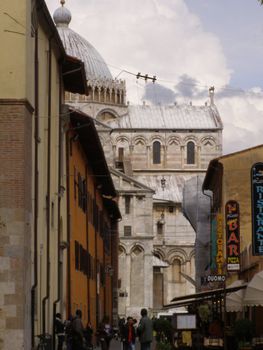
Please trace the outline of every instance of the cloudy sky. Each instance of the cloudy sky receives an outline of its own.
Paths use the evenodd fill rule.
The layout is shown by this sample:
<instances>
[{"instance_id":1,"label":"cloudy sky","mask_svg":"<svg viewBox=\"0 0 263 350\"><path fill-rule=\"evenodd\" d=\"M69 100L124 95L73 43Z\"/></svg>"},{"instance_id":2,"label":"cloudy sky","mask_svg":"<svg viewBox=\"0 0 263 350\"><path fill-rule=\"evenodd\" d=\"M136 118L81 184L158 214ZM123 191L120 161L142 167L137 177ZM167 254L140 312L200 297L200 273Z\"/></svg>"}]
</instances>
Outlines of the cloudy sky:
<instances>
[{"instance_id":1,"label":"cloudy sky","mask_svg":"<svg viewBox=\"0 0 263 350\"><path fill-rule=\"evenodd\" d=\"M224 124L223 141L223 150L224 154L236 151L263 143L263 63L263 9L256 0L105 0L66 0L66 7L72 11L72 20L70 27L84 37L98 50L109 66L114 77L127 80L128 98L132 104L141 104L143 99L150 103L183 103L204 104L208 99L208 86L215 86L215 102ZM137 80L135 76L138 72L152 76L157 75L157 82L147 84L142 80ZM46 0L52 14L59 4L59 0Z\"/></svg>"}]
</instances>

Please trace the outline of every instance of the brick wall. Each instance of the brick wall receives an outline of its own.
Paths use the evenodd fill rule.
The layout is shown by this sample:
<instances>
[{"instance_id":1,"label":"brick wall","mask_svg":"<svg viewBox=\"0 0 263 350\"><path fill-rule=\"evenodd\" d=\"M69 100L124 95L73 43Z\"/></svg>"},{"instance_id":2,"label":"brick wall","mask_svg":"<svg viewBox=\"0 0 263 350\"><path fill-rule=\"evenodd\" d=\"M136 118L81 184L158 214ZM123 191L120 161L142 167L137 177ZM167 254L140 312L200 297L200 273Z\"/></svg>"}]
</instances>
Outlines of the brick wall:
<instances>
[{"instance_id":1,"label":"brick wall","mask_svg":"<svg viewBox=\"0 0 263 350\"><path fill-rule=\"evenodd\" d=\"M30 278L31 274L30 252L31 242L31 221L32 211L31 207L32 195L31 187L32 179L32 111L25 101L11 100L0 100L0 349L24 349L28 348L24 339L29 337L30 323L30 294L31 282Z\"/></svg>"}]
</instances>

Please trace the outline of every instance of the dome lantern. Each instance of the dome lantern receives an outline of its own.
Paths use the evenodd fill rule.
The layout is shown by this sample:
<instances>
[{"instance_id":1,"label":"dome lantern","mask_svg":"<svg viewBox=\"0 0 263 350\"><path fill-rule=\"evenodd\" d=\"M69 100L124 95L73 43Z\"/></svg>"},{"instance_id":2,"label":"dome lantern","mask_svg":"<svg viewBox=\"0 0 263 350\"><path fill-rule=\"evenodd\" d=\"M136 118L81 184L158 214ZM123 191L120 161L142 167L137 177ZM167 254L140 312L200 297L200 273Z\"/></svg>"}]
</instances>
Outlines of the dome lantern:
<instances>
[{"instance_id":1,"label":"dome lantern","mask_svg":"<svg viewBox=\"0 0 263 350\"><path fill-rule=\"evenodd\" d=\"M53 17L55 23L57 27L68 27L68 26L71 21L72 15L71 17L71 12L64 6L65 4L65 0L61 0L60 3L61 3L61 7L55 10Z\"/></svg>"}]
</instances>

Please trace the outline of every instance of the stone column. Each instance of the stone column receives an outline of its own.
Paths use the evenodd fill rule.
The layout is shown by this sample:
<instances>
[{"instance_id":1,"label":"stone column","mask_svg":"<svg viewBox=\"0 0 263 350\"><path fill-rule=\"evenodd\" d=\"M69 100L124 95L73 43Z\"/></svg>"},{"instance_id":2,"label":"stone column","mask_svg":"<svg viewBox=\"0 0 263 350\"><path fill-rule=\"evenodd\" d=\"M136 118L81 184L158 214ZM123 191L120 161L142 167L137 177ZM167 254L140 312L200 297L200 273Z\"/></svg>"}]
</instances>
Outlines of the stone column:
<instances>
[{"instance_id":1,"label":"stone column","mask_svg":"<svg viewBox=\"0 0 263 350\"><path fill-rule=\"evenodd\" d=\"M183 170L184 166L184 157L185 153L184 155L185 151L185 146L181 146L181 167Z\"/></svg>"},{"instance_id":2,"label":"stone column","mask_svg":"<svg viewBox=\"0 0 263 350\"><path fill-rule=\"evenodd\" d=\"M101 87L98 87L98 101L101 102Z\"/></svg>"},{"instance_id":3,"label":"stone column","mask_svg":"<svg viewBox=\"0 0 263 350\"><path fill-rule=\"evenodd\" d=\"M147 147L147 168L150 168L151 162L151 156L150 149L150 145L145 146Z\"/></svg>"},{"instance_id":4,"label":"stone column","mask_svg":"<svg viewBox=\"0 0 263 350\"><path fill-rule=\"evenodd\" d=\"M164 160L163 163L165 169L167 166L167 150L168 148L165 144L163 147L163 158Z\"/></svg>"},{"instance_id":5,"label":"stone column","mask_svg":"<svg viewBox=\"0 0 263 350\"><path fill-rule=\"evenodd\" d=\"M197 155L196 153L197 158L197 162L195 163L197 163L197 167L200 168L201 168L201 147L199 146L197 146Z\"/></svg>"},{"instance_id":6,"label":"stone column","mask_svg":"<svg viewBox=\"0 0 263 350\"><path fill-rule=\"evenodd\" d=\"M145 253L144 258L144 277L145 275L144 284L144 307L152 309L153 307L153 257L152 253Z\"/></svg>"},{"instance_id":7,"label":"stone column","mask_svg":"<svg viewBox=\"0 0 263 350\"><path fill-rule=\"evenodd\" d=\"M130 307L131 293L131 254L127 254L126 259L126 268L127 274L126 279L127 283L126 290L128 294L128 296L126 298L126 302L125 313L126 315L126 309Z\"/></svg>"}]
</instances>

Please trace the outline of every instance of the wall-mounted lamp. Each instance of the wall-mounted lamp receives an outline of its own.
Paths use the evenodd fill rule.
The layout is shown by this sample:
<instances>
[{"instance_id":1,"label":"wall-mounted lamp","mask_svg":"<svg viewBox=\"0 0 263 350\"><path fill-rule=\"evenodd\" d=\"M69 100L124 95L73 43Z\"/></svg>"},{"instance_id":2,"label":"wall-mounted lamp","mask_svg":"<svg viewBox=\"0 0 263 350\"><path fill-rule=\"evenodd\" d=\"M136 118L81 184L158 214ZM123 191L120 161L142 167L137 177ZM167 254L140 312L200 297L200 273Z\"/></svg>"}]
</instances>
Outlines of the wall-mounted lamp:
<instances>
[{"instance_id":1,"label":"wall-mounted lamp","mask_svg":"<svg viewBox=\"0 0 263 350\"><path fill-rule=\"evenodd\" d=\"M166 186L166 179L163 177L162 176L161 183L161 187L163 191L164 191L164 190Z\"/></svg>"},{"instance_id":2,"label":"wall-mounted lamp","mask_svg":"<svg viewBox=\"0 0 263 350\"><path fill-rule=\"evenodd\" d=\"M160 216L160 219L158 221L158 225L164 225L165 223L165 219L164 212L162 212Z\"/></svg>"}]
</instances>

